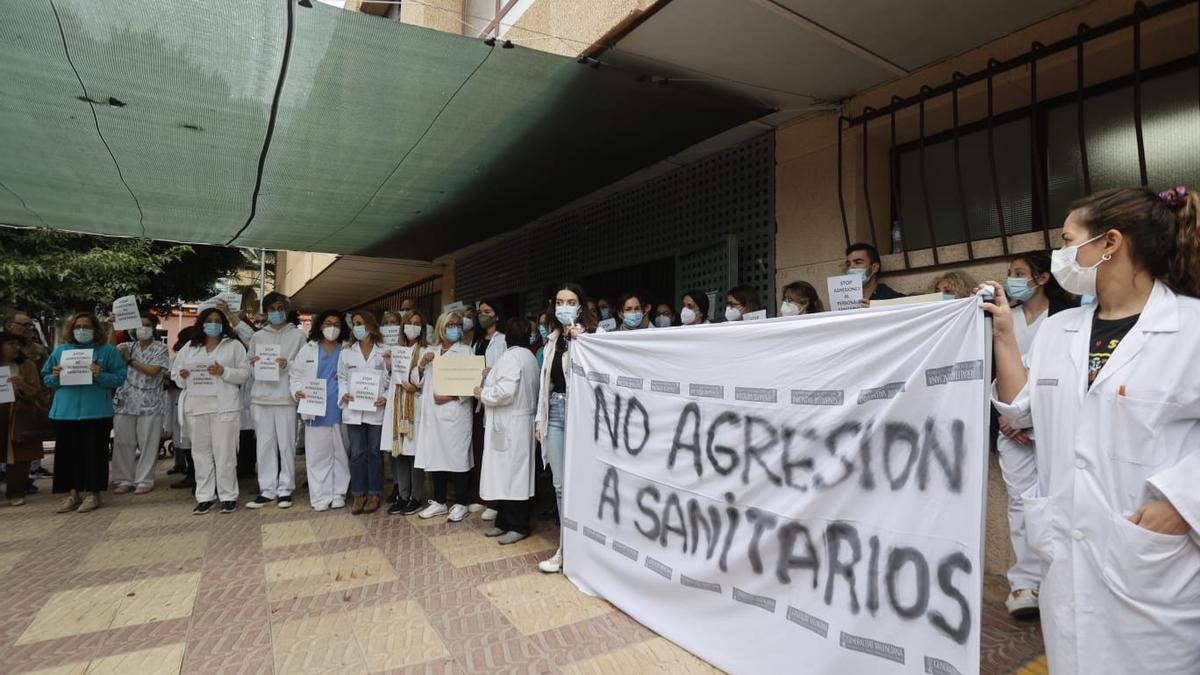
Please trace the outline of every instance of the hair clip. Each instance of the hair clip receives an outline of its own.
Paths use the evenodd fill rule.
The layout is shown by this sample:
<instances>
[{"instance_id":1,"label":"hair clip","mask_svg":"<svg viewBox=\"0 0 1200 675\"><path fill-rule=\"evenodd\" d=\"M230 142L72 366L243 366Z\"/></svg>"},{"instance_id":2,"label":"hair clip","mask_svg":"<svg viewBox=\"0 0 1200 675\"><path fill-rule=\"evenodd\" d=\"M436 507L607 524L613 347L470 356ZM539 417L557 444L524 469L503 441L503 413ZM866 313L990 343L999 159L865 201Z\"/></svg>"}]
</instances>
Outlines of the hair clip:
<instances>
[{"instance_id":1,"label":"hair clip","mask_svg":"<svg viewBox=\"0 0 1200 675\"><path fill-rule=\"evenodd\" d=\"M1178 209L1184 206L1187 202L1187 196L1188 192L1185 186L1179 186L1173 189L1160 192L1157 195L1173 209Z\"/></svg>"}]
</instances>

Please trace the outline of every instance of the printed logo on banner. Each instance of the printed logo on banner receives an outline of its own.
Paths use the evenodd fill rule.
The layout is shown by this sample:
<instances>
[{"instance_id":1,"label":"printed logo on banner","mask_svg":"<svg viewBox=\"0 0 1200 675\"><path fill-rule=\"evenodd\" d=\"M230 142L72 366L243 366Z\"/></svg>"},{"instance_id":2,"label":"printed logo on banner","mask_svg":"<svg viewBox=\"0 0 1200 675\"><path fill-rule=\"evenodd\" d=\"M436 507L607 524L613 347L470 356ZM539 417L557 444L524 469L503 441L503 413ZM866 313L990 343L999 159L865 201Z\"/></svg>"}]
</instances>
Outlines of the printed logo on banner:
<instances>
[{"instance_id":1,"label":"printed logo on banner","mask_svg":"<svg viewBox=\"0 0 1200 675\"><path fill-rule=\"evenodd\" d=\"M869 638L857 636L842 631L840 635L840 646L846 649L875 656L899 663L905 663L905 650L901 647Z\"/></svg>"},{"instance_id":2,"label":"printed logo on banner","mask_svg":"<svg viewBox=\"0 0 1200 675\"><path fill-rule=\"evenodd\" d=\"M560 519L562 526L566 529L573 531L578 531L579 526L577 520L572 519L561 515Z\"/></svg>"},{"instance_id":3,"label":"printed logo on banner","mask_svg":"<svg viewBox=\"0 0 1200 675\"><path fill-rule=\"evenodd\" d=\"M680 382L673 382L653 380L651 382L651 391L659 393L676 394L676 395L680 393Z\"/></svg>"},{"instance_id":4,"label":"printed logo on banner","mask_svg":"<svg viewBox=\"0 0 1200 675\"><path fill-rule=\"evenodd\" d=\"M612 546L613 550L635 562L639 560L639 552L635 549L614 539L612 542Z\"/></svg>"},{"instance_id":5,"label":"printed logo on banner","mask_svg":"<svg viewBox=\"0 0 1200 675\"><path fill-rule=\"evenodd\" d=\"M763 388L735 387L735 400L742 401L764 403L777 403L777 391L772 388Z\"/></svg>"},{"instance_id":6,"label":"printed logo on banner","mask_svg":"<svg viewBox=\"0 0 1200 675\"><path fill-rule=\"evenodd\" d=\"M576 375L586 377L586 374L582 366L575 362L571 362L571 372Z\"/></svg>"},{"instance_id":7,"label":"printed logo on banner","mask_svg":"<svg viewBox=\"0 0 1200 675\"><path fill-rule=\"evenodd\" d=\"M1055 387L1059 385L1059 379L1039 379L1037 382L1037 386L1053 386Z\"/></svg>"},{"instance_id":8,"label":"printed logo on banner","mask_svg":"<svg viewBox=\"0 0 1200 675\"><path fill-rule=\"evenodd\" d=\"M623 388L639 390L643 390L643 379L639 378L618 376L617 381L617 386Z\"/></svg>"},{"instance_id":9,"label":"printed logo on banner","mask_svg":"<svg viewBox=\"0 0 1200 675\"><path fill-rule=\"evenodd\" d=\"M885 385L881 387L865 389L860 392L857 403L862 404L871 401L892 399L905 390L905 386L903 382L898 382Z\"/></svg>"},{"instance_id":10,"label":"printed logo on banner","mask_svg":"<svg viewBox=\"0 0 1200 675\"><path fill-rule=\"evenodd\" d=\"M585 536L602 545L606 544L606 537L604 534L584 525L583 532Z\"/></svg>"},{"instance_id":11,"label":"printed logo on banner","mask_svg":"<svg viewBox=\"0 0 1200 675\"><path fill-rule=\"evenodd\" d=\"M735 587L733 589L733 599L738 602L758 607L771 613L775 613L776 602L773 598L749 593Z\"/></svg>"},{"instance_id":12,"label":"printed logo on banner","mask_svg":"<svg viewBox=\"0 0 1200 675\"><path fill-rule=\"evenodd\" d=\"M932 386L944 385L953 382L983 380L983 360L957 363L951 366L940 367L926 370L926 386Z\"/></svg>"},{"instance_id":13,"label":"printed logo on banner","mask_svg":"<svg viewBox=\"0 0 1200 675\"><path fill-rule=\"evenodd\" d=\"M706 582L697 580L685 575L681 575L681 584L685 586L720 594L722 593L722 587L719 583Z\"/></svg>"},{"instance_id":14,"label":"printed logo on banner","mask_svg":"<svg viewBox=\"0 0 1200 675\"><path fill-rule=\"evenodd\" d=\"M791 390L791 404L796 405L825 406L840 406L844 404L844 391L840 390Z\"/></svg>"},{"instance_id":15,"label":"printed logo on banner","mask_svg":"<svg viewBox=\"0 0 1200 675\"><path fill-rule=\"evenodd\" d=\"M649 569L669 580L672 579L673 571L671 567L647 555L645 563L645 566Z\"/></svg>"},{"instance_id":16,"label":"printed logo on banner","mask_svg":"<svg viewBox=\"0 0 1200 675\"><path fill-rule=\"evenodd\" d=\"M788 606L787 613L787 619L819 635L824 638L828 637L829 624L793 606Z\"/></svg>"},{"instance_id":17,"label":"printed logo on banner","mask_svg":"<svg viewBox=\"0 0 1200 675\"><path fill-rule=\"evenodd\" d=\"M724 387L720 385L689 384L689 395L695 397L722 399L724 398Z\"/></svg>"},{"instance_id":18,"label":"printed logo on banner","mask_svg":"<svg viewBox=\"0 0 1200 675\"><path fill-rule=\"evenodd\" d=\"M588 381L606 384L610 383L609 376L610 375L593 371L589 371L587 374Z\"/></svg>"},{"instance_id":19,"label":"printed logo on banner","mask_svg":"<svg viewBox=\"0 0 1200 675\"><path fill-rule=\"evenodd\" d=\"M924 672L930 675L961 675L960 671L947 661L927 656L924 659Z\"/></svg>"}]
</instances>

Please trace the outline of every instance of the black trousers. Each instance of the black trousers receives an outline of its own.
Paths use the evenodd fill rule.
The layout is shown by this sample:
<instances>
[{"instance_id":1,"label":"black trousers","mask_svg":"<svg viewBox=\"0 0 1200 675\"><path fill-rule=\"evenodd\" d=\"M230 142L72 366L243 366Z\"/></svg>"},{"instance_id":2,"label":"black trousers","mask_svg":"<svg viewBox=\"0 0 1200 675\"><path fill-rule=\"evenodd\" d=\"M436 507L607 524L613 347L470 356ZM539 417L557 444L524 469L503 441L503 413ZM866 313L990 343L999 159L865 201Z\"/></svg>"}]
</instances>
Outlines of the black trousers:
<instances>
[{"instance_id":1,"label":"black trousers","mask_svg":"<svg viewBox=\"0 0 1200 675\"><path fill-rule=\"evenodd\" d=\"M447 504L448 485L450 480L454 480L455 498L457 504L467 505L469 496L470 472L432 472L432 476L434 492L434 500L439 503Z\"/></svg>"},{"instance_id":2,"label":"black trousers","mask_svg":"<svg viewBox=\"0 0 1200 675\"><path fill-rule=\"evenodd\" d=\"M52 486L53 493L65 493L71 490L86 492L99 492L107 490L109 478L108 450L112 427L112 418L83 420L55 420L55 456Z\"/></svg>"},{"instance_id":3,"label":"black trousers","mask_svg":"<svg viewBox=\"0 0 1200 675\"><path fill-rule=\"evenodd\" d=\"M236 470L238 478L257 477L256 470L257 452L256 439L254 430L241 430L239 434L236 462Z\"/></svg>"},{"instance_id":4,"label":"black trousers","mask_svg":"<svg viewBox=\"0 0 1200 675\"><path fill-rule=\"evenodd\" d=\"M533 531L531 525L532 499L515 501L511 500L496 500L498 515L495 524L497 528L506 531L514 531L527 535Z\"/></svg>"},{"instance_id":5,"label":"black trousers","mask_svg":"<svg viewBox=\"0 0 1200 675\"><path fill-rule=\"evenodd\" d=\"M470 490L469 501L465 497L460 501L464 504L468 503L481 502L479 495L481 476L482 459L484 450L484 414L482 410L473 414L472 433L472 450L474 465L470 473Z\"/></svg>"}]
</instances>

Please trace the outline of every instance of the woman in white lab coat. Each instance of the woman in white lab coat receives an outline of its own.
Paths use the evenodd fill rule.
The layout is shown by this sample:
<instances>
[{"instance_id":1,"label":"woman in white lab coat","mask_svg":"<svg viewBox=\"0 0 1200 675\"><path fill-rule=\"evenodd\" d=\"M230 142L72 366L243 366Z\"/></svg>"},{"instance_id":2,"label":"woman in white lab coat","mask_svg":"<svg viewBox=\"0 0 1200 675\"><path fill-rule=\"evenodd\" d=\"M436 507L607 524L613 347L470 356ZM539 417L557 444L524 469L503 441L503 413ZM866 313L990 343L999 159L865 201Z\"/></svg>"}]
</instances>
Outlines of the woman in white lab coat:
<instances>
[{"instance_id":1,"label":"woman in white lab coat","mask_svg":"<svg viewBox=\"0 0 1200 675\"><path fill-rule=\"evenodd\" d=\"M381 450L390 456L393 475L395 497L387 511L389 515L411 515L423 510L424 471L415 466L416 446L420 410L419 391L408 375L399 380L396 374L398 364L392 362L390 355L385 354L392 382L385 411L385 425L381 440ZM409 374L416 369L427 346L425 335L425 316L420 310L408 310L401 319L400 345L413 348L412 360L402 366L402 370Z\"/></svg>"},{"instance_id":2,"label":"woman in white lab coat","mask_svg":"<svg viewBox=\"0 0 1200 675\"><path fill-rule=\"evenodd\" d=\"M199 314L191 339L177 356L172 367L172 379L185 393L180 397L184 419L191 442L196 484L195 496L197 503L193 513L199 516L208 513L219 499L221 513L230 513L236 510L238 495L236 459L243 404L239 387L249 379L250 371L245 349L223 313L215 308L208 308ZM199 382L196 375L203 370L215 380L213 384Z\"/></svg>"},{"instance_id":3,"label":"woman in white lab coat","mask_svg":"<svg viewBox=\"0 0 1200 675\"><path fill-rule=\"evenodd\" d=\"M1009 613L1018 619L1037 615L1042 563L1028 546L1025 534L1022 495L1035 485L1037 480L1034 435L1032 430L1015 428L1000 416L996 443L1000 466L1007 491L1009 533L1015 559L1014 564L1006 573L1011 589L1005 603ZM1061 311L1078 306L1078 301L1064 291L1051 274L1051 254L1041 250L1022 253L1010 259L1005 289L1012 310L1014 333L1022 357L1027 355L1037 333L1046 318Z\"/></svg>"},{"instance_id":4,"label":"woman in white lab coat","mask_svg":"<svg viewBox=\"0 0 1200 675\"><path fill-rule=\"evenodd\" d=\"M531 329L528 321L521 317L513 317L505 325L505 334L513 343L489 371L482 387L476 389L475 395L485 407L484 446L480 476L480 498L495 502L498 512L494 527L485 532L485 536L498 537L501 545L512 544L530 535L530 498L535 494L534 431L540 373L536 358L527 347Z\"/></svg>"},{"instance_id":5,"label":"woman in white lab coat","mask_svg":"<svg viewBox=\"0 0 1200 675\"><path fill-rule=\"evenodd\" d=\"M342 410L338 402L338 371L345 342L349 334L340 312L336 310L324 310L312 320L309 340L300 350L288 370L289 388L293 398L298 402L305 400L304 384L313 379L325 380L325 411L323 415L301 414L305 429L305 463L310 503L314 511L343 508L350 481L349 460L344 435Z\"/></svg>"},{"instance_id":6,"label":"woman in white lab coat","mask_svg":"<svg viewBox=\"0 0 1200 675\"><path fill-rule=\"evenodd\" d=\"M352 312L350 340L341 351L338 367L338 399L349 440L350 450L350 493L352 497L351 513L355 515L377 511L382 502L383 484L383 468L380 444L389 379L384 356L385 350L381 347L382 337L374 315L367 310ZM372 410L360 410L353 407L355 377L357 373L375 374L378 378Z\"/></svg>"},{"instance_id":7,"label":"woman in white lab coat","mask_svg":"<svg viewBox=\"0 0 1200 675\"><path fill-rule=\"evenodd\" d=\"M472 346L462 343L463 315L457 312L446 312L439 317L435 330L435 343L424 351L417 367L410 374L411 381L421 388L418 417L422 426L416 440L416 466L432 474L434 497L419 514L419 518L426 519L447 515L450 522L460 522L467 517L470 485L470 471L473 465L471 446L473 398L469 397L441 396L435 394L433 384L437 358L444 356L473 356ZM448 483L452 478L454 482L456 504L448 509Z\"/></svg>"},{"instance_id":8,"label":"woman in white lab coat","mask_svg":"<svg viewBox=\"0 0 1200 675\"><path fill-rule=\"evenodd\" d=\"M1002 286L996 283L996 303L984 306L995 317L996 408L1017 428L1033 426L1037 440L1037 484L1024 497L1026 539L1043 564L1040 606L1051 673L1194 673L1200 663L1200 438L1200 283L1200 199L1181 188L1157 195L1146 188L1108 190L1077 202L1063 226L1064 248L1055 252L1051 272L1068 293L1097 295L1096 304L1063 312L1045 320L1024 363L1014 334L1012 313Z\"/></svg>"}]
</instances>

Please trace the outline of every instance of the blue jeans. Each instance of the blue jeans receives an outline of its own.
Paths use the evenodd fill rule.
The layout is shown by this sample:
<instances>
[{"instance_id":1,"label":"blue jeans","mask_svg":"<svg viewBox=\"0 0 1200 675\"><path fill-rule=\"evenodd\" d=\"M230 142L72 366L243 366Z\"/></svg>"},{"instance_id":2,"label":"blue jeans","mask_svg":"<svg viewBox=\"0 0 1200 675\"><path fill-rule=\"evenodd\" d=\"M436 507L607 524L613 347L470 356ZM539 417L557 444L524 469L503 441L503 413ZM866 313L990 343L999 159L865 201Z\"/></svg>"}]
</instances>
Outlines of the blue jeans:
<instances>
[{"instance_id":1,"label":"blue jeans","mask_svg":"<svg viewBox=\"0 0 1200 675\"><path fill-rule=\"evenodd\" d=\"M346 424L350 442L350 494L355 497L362 496L380 496L383 491L383 464L380 448L382 426L378 425L362 424Z\"/></svg>"},{"instance_id":2,"label":"blue jeans","mask_svg":"<svg viewBox=\"0 0 1200 675\"><path fill-rule=\"evenodd\" d=\"M543 441L552 474L552 482L556 495L558 510L560 517L566 517L563 508L563 490L565 474L564 456L565 442L566 395L552 393L550 397L548 415L547 434Z\"/></svg>"}]
</instances>

